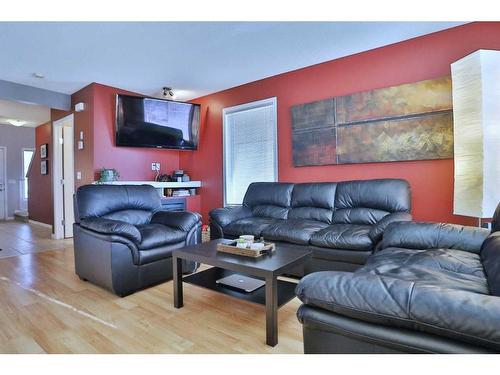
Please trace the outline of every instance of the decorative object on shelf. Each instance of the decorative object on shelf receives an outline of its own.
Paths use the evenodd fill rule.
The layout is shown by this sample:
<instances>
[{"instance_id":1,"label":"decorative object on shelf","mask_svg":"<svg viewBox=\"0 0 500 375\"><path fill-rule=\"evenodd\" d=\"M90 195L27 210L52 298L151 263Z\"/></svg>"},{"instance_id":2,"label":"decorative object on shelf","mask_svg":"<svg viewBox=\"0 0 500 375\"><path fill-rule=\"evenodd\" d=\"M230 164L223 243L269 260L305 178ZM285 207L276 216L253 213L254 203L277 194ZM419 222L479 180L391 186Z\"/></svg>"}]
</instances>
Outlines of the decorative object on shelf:
<instances>
[{"instance_id":1,"label":"decorative object on shelf","mask_svg":"<svg viewBox=\"0 0 500 375\"><path fill-rule=\"evenodd\" d=\"M189 182L190 180L190 176L188 174L184 174L182 177L182 182Z\"/></svg>"},{"instance_id":2,"label":"decorative object on shelf","mask_svg":"<svg viewBox=\"0 0 500 375\"><path fill-rule=\"evenodd\" d=\"M486 50L479 50L451 64L453 87L454 143L455 150L454 165L454 214L479 218L480 227L482 218L491 218L496 206L500 200L500 193L498 189L500 185L500 165L498 161L498 151L500 147L500 105L500 51Z\"/></svg>"},{"instance_id":3,"label":"decorative object on shelf","mask_svg":"<svg viewBox=\"0 0 500 375\"><path fill-rule=\"evenodd\" d=\"M171 177L167 174L160 174L156 177L155 181L158 182L171 182Z\"/></svg>"},{"instance_id":4,"label":"decorative object on shelf","mask_svg":"<svg viewBox=\"0 0 500 375\"><path fill-rule=\"evenodd\" d=\"M453 157L453 139L451 77L446 77L374 90L298 105L292 107L292 143L294 166L340 164L399 161L410 160L444 159Z\"/></svg>"},{"instance_id":5,"label":"decorative object on shelf","mask_svg":"<svg viewBox=\"0 0 500 375\"><path fill-rule=\"evenodd\" d=\"M40 166L41 175L47 175L48 173L48 160L42 160Z\"/></svg>"},{"instance_id":6,"label":"decorative object on shelf","mask_svg":"<svg viewBox=\"0 0 500 375\"><path fill-rule=\"evenodd\" d=\"M42 144L40 147L40 158L43 159L47 158L48 156L48 144Z\"/></svg>"},{"instance_id":7,"label":"decorative object on shelf","mask_svg":"<svg viewBox=\"0 0 500 375\"><path fill-rule=\"evenodd\" d=\"M108 182L112 182L117 180L120 176L119 172L116 169L112 168L103 168L98 171L99 175L99 180L97 181L101 183Z\"/></svg>"}]
</instances>

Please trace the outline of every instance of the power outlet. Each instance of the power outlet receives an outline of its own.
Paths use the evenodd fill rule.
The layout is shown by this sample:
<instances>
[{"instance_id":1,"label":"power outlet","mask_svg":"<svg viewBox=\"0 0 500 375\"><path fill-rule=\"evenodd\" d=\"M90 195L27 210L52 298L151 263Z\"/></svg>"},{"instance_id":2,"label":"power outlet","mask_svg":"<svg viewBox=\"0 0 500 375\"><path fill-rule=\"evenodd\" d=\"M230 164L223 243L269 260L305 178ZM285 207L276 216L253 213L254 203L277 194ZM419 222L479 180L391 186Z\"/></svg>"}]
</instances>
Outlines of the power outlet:
<instances>
[{"instance_id":1,"label":"power outlet","mask_svg":"<svg viewBox=\"0 0 500 375\"><path fill-rule=\"evenodd\" d=\"M153 162L151 165L151 170L154 171L160 171L160 163L158 162Z\"/></svg>"}]
</instances>

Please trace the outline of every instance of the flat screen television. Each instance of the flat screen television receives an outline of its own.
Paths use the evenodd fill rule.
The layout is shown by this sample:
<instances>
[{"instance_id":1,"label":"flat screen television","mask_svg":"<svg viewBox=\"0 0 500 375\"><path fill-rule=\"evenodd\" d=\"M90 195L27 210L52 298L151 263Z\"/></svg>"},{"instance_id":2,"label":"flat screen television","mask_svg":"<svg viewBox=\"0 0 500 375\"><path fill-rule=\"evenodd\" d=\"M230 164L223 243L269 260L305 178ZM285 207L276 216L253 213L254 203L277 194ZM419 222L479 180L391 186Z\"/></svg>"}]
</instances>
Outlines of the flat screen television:
<instances>
[{"instance_id":1,"label":"flat screen television","mask_svg":"<svg viewBox=\"0 0 500 375\"><path fill-rule=\"evenodd\" d=\"M144 147L168 149L196 150L198 146L200 119L200 105L153 98L124 95L117 94L116 99L116 145L128 147Z\"/></svg>"}]
</instances>

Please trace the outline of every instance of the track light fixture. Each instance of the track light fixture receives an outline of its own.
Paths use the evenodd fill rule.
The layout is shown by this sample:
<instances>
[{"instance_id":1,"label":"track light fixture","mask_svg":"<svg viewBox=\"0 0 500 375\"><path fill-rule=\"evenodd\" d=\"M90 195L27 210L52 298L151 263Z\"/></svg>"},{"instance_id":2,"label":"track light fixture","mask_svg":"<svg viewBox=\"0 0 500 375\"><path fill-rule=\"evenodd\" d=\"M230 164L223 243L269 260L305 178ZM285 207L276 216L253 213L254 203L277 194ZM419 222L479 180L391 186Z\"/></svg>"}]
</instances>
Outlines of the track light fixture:
<instances>
[{"instance_id":1,"label":"track light fixture","mask_svg":"<svg viewBox=\"0 0 500 375\"><path fill-rule=\"evenodd\" d=\"M171 87L163 87L163 97L169 99L175 99L175 94L172 89Z\"/></svg>"}]
</instances>

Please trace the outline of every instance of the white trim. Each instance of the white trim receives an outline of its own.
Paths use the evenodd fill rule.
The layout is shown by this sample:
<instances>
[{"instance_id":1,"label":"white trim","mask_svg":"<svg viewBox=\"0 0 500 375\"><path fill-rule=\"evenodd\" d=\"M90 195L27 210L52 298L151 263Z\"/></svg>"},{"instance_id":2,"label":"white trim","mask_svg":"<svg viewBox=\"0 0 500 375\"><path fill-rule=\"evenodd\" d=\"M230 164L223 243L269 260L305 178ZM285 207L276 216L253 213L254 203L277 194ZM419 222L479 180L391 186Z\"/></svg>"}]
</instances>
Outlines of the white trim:
<instances>
[{"instance_id":1,"label":"white trim","mask_svg":"<svg viewBox=\"0 0 500 375\"><path fill-rule=\"evenodd\" d=\"M59 139L59 131L65 123L70 122L74 127L74 115L71 114L52 123L53 142L52 151L52 163L53 185L53 196L54 218L53 235L51 236L55 239L64 239L64 227L62 222L64 215L63 211L64 207L61 199L57 199L57 197L62 197L63 194L61 182L62 170L62 165L61 161L63 156L63 149ZM61 135L62 137L62 130Z\"/></svg>"},{"instance_id":2,"label":"white trim","mask_svg":"<svg viewBox=\"0 0 500 375\"><path fill-rule=\"evenodd\" d=\"M222 112L222 124L223 158L223 201L224 207L227 206L226 191L226 159L225 155L226 149L226 116L233 113L250 110L271 105L273 109L274 125L275 148L274 175L274 181L278 181L279 172L278 171L279 166L278 165L278 135L277 130L278 126L277 109L277 97L272 97L270 98L264 99L230 107L224 108Z\"/></svg>"},{"instance_id":3,"label":"white trim","mask_svg":"<svg viewBox=\"0 0 500 375\"><path fill-rule=\"evenodd\" d=\"M3 161L4 167L4 203L3 201L4 207L5 216L4 218L0 218L0 220L5 219L5 220L9 220L8 211L8 189L7 168L7 147L5 146L0 146L0 149L4 149L4 163Z\"/></svg>"},{"instance_id":4,"label":"white trim","mask_svg":"<svg viewBox=\"0 0 500 375\"><path fill-rule=\"evenodd\" d=\"M52 229L52 225L48 224L33 220L29 219L28 222L30 224L41 226L47 228Z\"/></svg>"}]
</instances>

